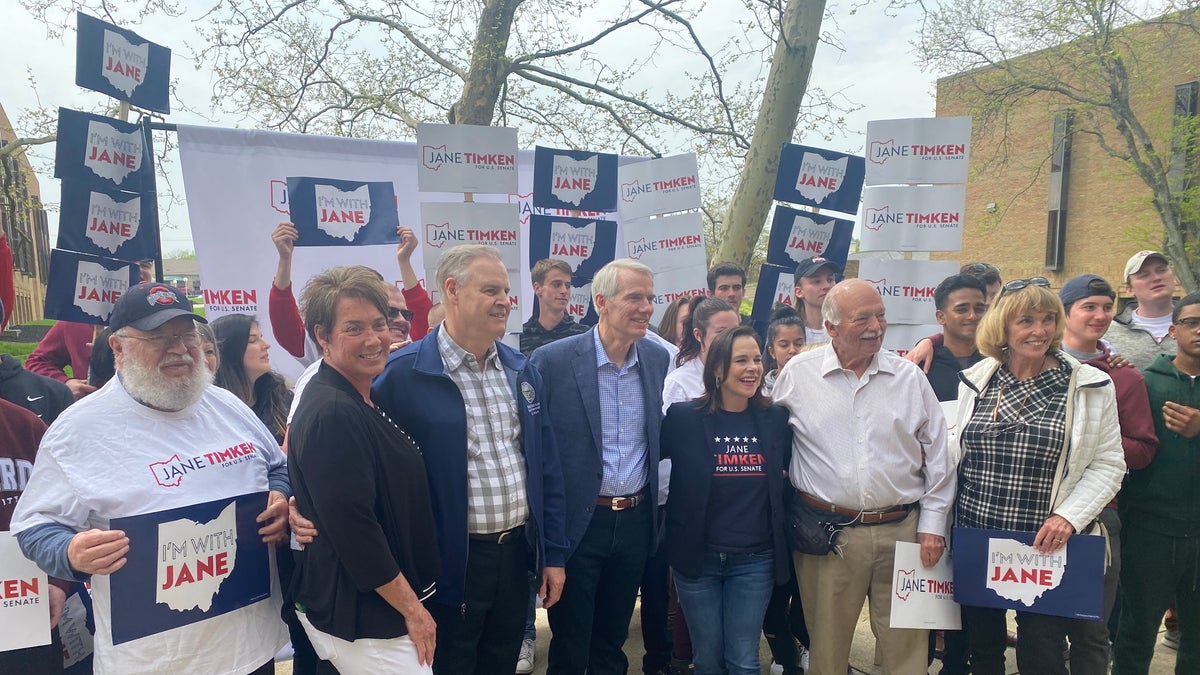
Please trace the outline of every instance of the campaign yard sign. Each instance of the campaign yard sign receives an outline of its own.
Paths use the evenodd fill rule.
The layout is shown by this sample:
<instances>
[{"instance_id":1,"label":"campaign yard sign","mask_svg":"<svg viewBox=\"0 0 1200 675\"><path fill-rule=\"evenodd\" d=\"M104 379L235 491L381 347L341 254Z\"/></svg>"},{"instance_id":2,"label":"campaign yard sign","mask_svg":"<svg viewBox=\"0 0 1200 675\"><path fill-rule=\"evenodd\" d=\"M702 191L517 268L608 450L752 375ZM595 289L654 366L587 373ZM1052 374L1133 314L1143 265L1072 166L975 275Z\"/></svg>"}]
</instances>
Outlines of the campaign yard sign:
<instances>
[{"instance_id":1,"label":"campaign yard sign","mask_svg":"<svg viewBox=\"0 0 1200 675\"><path fill-rule=\"evenodd\" d=\"M869 121L867 132L866 185L966 183L971 133L971 117L963 116Z\"/></svg>"},{"instance_id":2,"label":"campaign yard sign","mask_svg":"<svg viewBox=\"0 0 1200 675\"><path fill-rule=\"evenodd\" d=\"M863 259L860 264L858 277L873 284L882 296L890 329L891 324L935 324L934 290L945 277L958 273L958 263L954 261L893 260Z\"/></svg>"},{"instance_id":3,"label":"campaign yard sign","mask_svg":"<svg viewBox=\"0 0 1200 675\"><path fill-rule=\"evenodd\" d=\"M49 644L51 636L48 585L47 575L23 555L15 538L10 532L4 531L0 533L0 627L0 652L39 646Z\"/></svg>"},{"instance_id":4,"label":"campaign yard sign","mask_svg":"<svg viewBox=\"0 0 1200 675\"><path fill-rule=\"evenodd\" d=\"M904 357L920 340L943 332L942 326L935 323L913 324L894 323L890 315L888 317L889 322L884 337L882 347Z\"/></svg>"},{"instance_id":5,"label":"campaign yard sign","mask_svg":"<svg viewBox=\"0 0 1200 675\"><path fill-rule=\"evenodd\" d=\"M271 590L269 547L262 542L255 519L266 508L267 492L260 492L146 514L112 519L109 528L125 531L130 545L126 565L111 575L111 624L114 644L120 644L222 615L268 598Z\"/></svg>"},{"instance_id":6,"label":"campaign yard sign","mask_svg":"<svg viewBox=\"0 0 1200 675\"><path fill-rule=\"evenodd\" d=\"M586 211L609 212L617 210L618 195L617 176L618 157L614 154L566 150L536 146L534 164L534 207Z\"/></svg>"},{"instance_id":7,"label":"campaign yard sign","mask_svg":"<svg viewBox=\"0 0 1200 675\"><path fill-rule=\"evenodd\" d=\"M776 303L782 303L795 307L794 284L795 262L788 266L781 266L767 262L761 266L758 283L753 303L752 317L758 325L766 326L769 322L771 313Z\"/></svg>"},{"instance_id":8,"label":"campaign yard sign","mask_svg":"<svg viewBox=\"0 0 1200 675\"><path fill-rule=\"evenodd\" d=\"M942 185L938 186L885 186L867 188L863 198L863 212L860 251L892 250L907 251L961 251L963 223L965 219L965 185Z\"/></svg>"},{"instance_id":9,"label":"campaign yard sign","mask_svg":"<svg viewBox=\"0 0 1200 675\"><path fill-rule=\"evenodd\" d=\"M61 207L57 248L124 260L137 261L156 257L157 245L154 235L156 219L152 200L144 199L138 194L100 188L89 188L86 184L64 179L61 192Z\"/></svg>"},{"instance_id":10,"label":"campaign yard sign","mask_svg":"<svg viewBox=\"0 0 1200 675\"><path fill-rule=\"evenodd\" d=\"M948 554L943 554L932 568L925 568L921 560L919 543L897 541L895 547L890 622L890 628L905 628L939 630L961 630L961 615L959 606L953 599L954 588L953 575Z\"/></svg>"},{"instance_id":11,"label":"campaign yard sign","mask_svg":"<svg viewBox=\"0 0 1200 675\"><path fill-rule=\"evenodd\" d=\"M82 13L77 13L77 33L75 82L79 86L108 95L142 109L166 114L170 113L169 94L171 50L147 40L137 34Z\"/></svg>"},{"instance_id":12,"label":"campaign yard sign","mask_svg":"<svg viewBox=\"0 0 1200 675\"><path fill-rule=\"evenodd\" d=\"M521 238L518 225L518 208L516 204L468 202L425 202L420 205L422 227L419 231L426 280L436 280L439 259L446 250L461 244L481 244L494 246L500 254L509 275L510 283L517 283L521 276ZM514 285L510 290L511 313L508 318L507 332L520 332L522 323L519 309L520 287ZM440 291L436 283L426 285L434 302L441 302Z\"/></svg>"},{"instance_id":13,"label":"campaign yard sign","mask_svg":"<svg viewBox=\"0 0 1200 675\"><path fill-rule=\"evenodd\" d=\"M647 219L622 221L623 256L636 260L650 267L654 272L655 307L652 321L656 325L667 305L680 297L707 292L706 274L707 268L702 220L700 212L684 212Z\"/></svg>"},{"instance_id":14,"label":"campaign yard sign","mask_svg":"<svg viewBox=\"0 0 1200 675\"><path fill-rule=\"evenodd\" d=\"M149 182L151 167L146 157L141 126L111 118L68 109L59 108L54 177L62 179L74 179L96 187L140 192Z\"/></svg>"},{"instance_id":15,"label":"campaign yard sign","mask_svg":"<svg viewBox=\"0 0 1200 675\"><path fill-rule=\"evenodd\" d=\"M679 155L624 164L618 168L619 197L618 209L621 219L634 219L701 208L701 195L698 178L698 165L695 153Z\"/></svg>"},{"instance_id":16,"label":"campaign yard sign","mask_svg":"<svg viewBox=\"0 0 1200 675\"><path fill-rule=\"evenodd\" d=\"M52 249L50 259L50 269L45 302L45 317L53 319L103 325L107 323L114 304L127 289L139 281L139 266L134 263L57 249Z\"/></svg>"},{"instance_id":17,"label":"campaign yard sign","mask_svg":"<svg viewBox=\"0 0 1200 675\"><path fill-rule=\"evenodd\" d=\"M291 220L298 230L297 246L359 246L400 243L396 231L399 224L395 193L391 181L369 182L307 177L287 177L287 187Z\"/></svg>"},{"instance_id":18,"label":"campaign yard sign","mask_svg":"<svg viewBox=\"0 0 1200 675\"><path fill-rule=\"evenodd\" d=\"M793 144L783 144L773 196L779 201L831 210L849 214L857 213L865 175L865 158L834 151Z\"/></svg>"},{"instance_id":19,"label":"campaign yard sign","mask_svg":"<svg viewBox=\"0 0 1200 675\"><path fill-rule=\"evenodd\" d=\"M573 270L570 298L567 311L576 320L594 324L597 317L592 307L591 282L596 272L615 258L616 249L617 225L613 221L540 215L533 215L530 219L529 232L529 259L531 267L538 261L547 258L553 258L565 261Z\"/></svg>"},{"instance_id":20,"label":"campaign yard sign","mask_svg":"<svg viewBox=\"0 0 1200 675\"><path fill-rule=\"evenodd\" d=\"M776 205L768 242L767 262L794 270L799 262L819 255L844 267L853 236L854 222L780 205Z\"/></svg>"},{"instance_id":21,"label":"campaign yard sign","mask_svg":"<svg viewBox=\"0 0 1200 675\"><path fill-rule=\"evenodd\" d=\"M507 194L516 193L518 189L517 155L518 151L517 130L512 128L485 126L419 123L417 129L417 143L420 155L417 171L418 189L423 192L462 192Z\"/></svg>"},{"instance_id":22,"label":"campaign yard sign","mask_svg":"<svg viewBox=\"0 0 1200 675\"><path fill-rule=\"evenodd\" d=\"M1065 548L1051 554L1041 554L1031 546L1036 533L954 527L952 537L955 600L962 605L1011 609L1088 620L1100 620L1103 615L1102 589L1105 570L1105 537L1079 534L1068 538Z\"/></svg>"}]
</instances>

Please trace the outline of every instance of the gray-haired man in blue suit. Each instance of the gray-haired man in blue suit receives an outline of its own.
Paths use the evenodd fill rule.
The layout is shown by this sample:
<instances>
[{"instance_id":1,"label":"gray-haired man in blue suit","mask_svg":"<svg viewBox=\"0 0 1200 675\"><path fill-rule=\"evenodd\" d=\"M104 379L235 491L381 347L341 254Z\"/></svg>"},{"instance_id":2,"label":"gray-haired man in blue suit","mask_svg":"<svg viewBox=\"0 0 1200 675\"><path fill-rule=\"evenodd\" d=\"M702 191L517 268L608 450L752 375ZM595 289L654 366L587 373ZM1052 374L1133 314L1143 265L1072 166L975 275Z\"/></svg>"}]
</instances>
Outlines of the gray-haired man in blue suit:
<instances>
[{"instance_id":1,"label":"gray-haired man in blue suit","mask_svg":"<svg viewBox=\"0 0 1200 675\"><path fill-rule=\"evenodd\" d=\"M622 651L645 564L655 541L655 492L657 487L663 382L668 368L667 351L646 336L653 310L653 273L647 266L629 259L619 259L603 267L592 280L592 294L600 322L593 330L543 346L535 351L530 359L543 376L545 398L561 460L567 496L567 534L570 546L566 584L560 601L549 610L552 637L547 675L624 675L629 664Z\"/></svg>"}]
</instances>

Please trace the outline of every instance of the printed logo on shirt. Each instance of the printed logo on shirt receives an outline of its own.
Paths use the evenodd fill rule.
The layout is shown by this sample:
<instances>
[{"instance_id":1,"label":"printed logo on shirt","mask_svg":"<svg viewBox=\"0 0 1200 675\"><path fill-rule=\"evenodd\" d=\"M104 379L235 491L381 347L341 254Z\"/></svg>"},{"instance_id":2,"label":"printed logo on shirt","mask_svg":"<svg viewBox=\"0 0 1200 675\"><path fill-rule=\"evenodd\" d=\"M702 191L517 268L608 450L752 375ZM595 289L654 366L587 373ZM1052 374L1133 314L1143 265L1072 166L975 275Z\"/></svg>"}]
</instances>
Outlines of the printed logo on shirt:
<instances>
[{"instance_id":1,"label":"printed logo on shirt","mask_svg":"<svg viewBox=\"0 0 1200 675\"><path fill-rule=\"evenodd\" d=\"M764 473L765 460L763 455L759 452L759 438L751 436L746 437L732 436L719 436L714 438L714 443L716 450L714 454L715 464L713 476L742 475L760 475Z\"/></svg>"},{"instance_id":2,"label":"printed logo on shirt","mask_svg":"<svg viewBox=\"0 0 1200 675\"><path fill-rule=\"evenodd\" d=\"M249 461L257 454L257 448L250 442L243 442L217 451L202 453L191 457L181 458L178 453L161 462L151 462L149 467L157 483L163 487L180 487L185 476L194 472L214 467L226 468Z\"/></svg>"}]
</instances>

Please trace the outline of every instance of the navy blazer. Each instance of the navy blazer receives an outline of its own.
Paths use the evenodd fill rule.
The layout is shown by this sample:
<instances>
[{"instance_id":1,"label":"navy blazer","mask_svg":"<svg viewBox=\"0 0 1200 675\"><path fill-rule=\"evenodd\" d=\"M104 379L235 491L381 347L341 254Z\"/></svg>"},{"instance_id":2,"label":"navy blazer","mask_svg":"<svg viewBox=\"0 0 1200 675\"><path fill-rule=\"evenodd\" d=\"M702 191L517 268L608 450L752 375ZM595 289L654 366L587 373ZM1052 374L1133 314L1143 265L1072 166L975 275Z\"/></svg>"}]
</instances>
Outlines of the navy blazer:
<instances>
[{"instance_id":1,"label":"navy blazer","mask_svg":"<svg viewBox=\"0 0 1200 675\"><path fill-rule=\"evenodd\" d=\"M582 540L596 506L603 474L601 413L594 329L545 345L534 351L530 360L542 375L549 416L561 462L566 490L566 530L571 554ZM647 495L653 508L656 499L658 480L659 445L662 417L662 394L669 358L665 349L648 337L636 341L645 410L647 450ZM657 529L656 518L652 518L652 527L648 534L652 551Z\"/></svg>"},{"instance_id":2,"label":"navy blazer","mask_svg":"<svg viewBox=\"0 0 1200 675\"><path fill-rule=\"evenodd\" d=\"M675 402L668 410L662 428L662 456L673 460L666 520L666 548L669 564L680 574L692 578L700 576L706 545L706 518L713 467L712 418L697 401ZM786 408L774 405L768 408L751 410L764 459L767 478L776 585L786 583L790 577L791 553L785 537L784 491L792 488L784 476L791 454L791 435Z\"/></svg>"}]
</instances>

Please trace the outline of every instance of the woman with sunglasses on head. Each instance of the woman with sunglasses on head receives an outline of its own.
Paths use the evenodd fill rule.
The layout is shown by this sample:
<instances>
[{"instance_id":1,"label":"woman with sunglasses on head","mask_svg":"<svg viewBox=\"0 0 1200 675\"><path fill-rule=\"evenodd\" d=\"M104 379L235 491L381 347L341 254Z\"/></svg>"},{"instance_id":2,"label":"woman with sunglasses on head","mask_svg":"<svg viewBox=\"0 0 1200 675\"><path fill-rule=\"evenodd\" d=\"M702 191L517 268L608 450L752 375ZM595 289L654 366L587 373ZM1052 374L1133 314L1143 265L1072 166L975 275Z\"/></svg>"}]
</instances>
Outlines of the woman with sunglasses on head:
<instances>
[{"instance_id":1,"label":"woman with sunglasses on head","mask_svg":"<svg viewBox=\"0 0 1200 675\"><path fill-rule=\"evenodd\" d=\"M278 442L282 444L287 424L287 414L292 401L292 394L282 376L272 371L269 356L270 345L265 339L256 320L247 314L232 314L215 319L211 324L217 342L219 366L215 372L214 384L233 393L255 412Z\"/></svg>"},{"instance_id":2,"label":"woman with sunglasses on head","mask_svg":"<svg viewBox=\"0 0 1200 675\"><path fill-rule=\"evenodd\" d=\"M1106 373L1083 364L1061 350L1065 311L1044 276L1007 282L978 327L977 344L985 359L961 373L957 419L958 437L951 442L951 454L959 466L954 526L1035 533L1033 547L1043 554L1061 554L1072 535L1092 532L1098 515L1119 489L1125 470L1113 383ZM1068 673L1063 657L1064 638L1070 640L1070 673L1103 673L1108 671L1108 643L1102 631L1089 630L1085 620L1018 611L1017 661L1020 672L1060 675ZM963 621L969 628L972 672L976 675L1000 675L1005 672L1006 622L1004 610L963 605Z\"/></svg>"},{"instance_id":3,"label":"woman with sunglasses on head","mask_svg":"<svg viewBox=\"0 0 1200 675\"><path fill-rule=\"evenodd\" d=\"M702 374L703 394L697 399L677 403L668 408L661 432L662 455L673 459L672 488L667 504L666 548L679 598L690 630L696 675L757 675L760 671L758 656L759 636L767 604L776 585L788 582L791 560L783 529L784 470L792 447L787 412L761 394L762 364L758 337L750 326L738 326L724 332L709 344Z\"/></svg>"}]
</instances>

